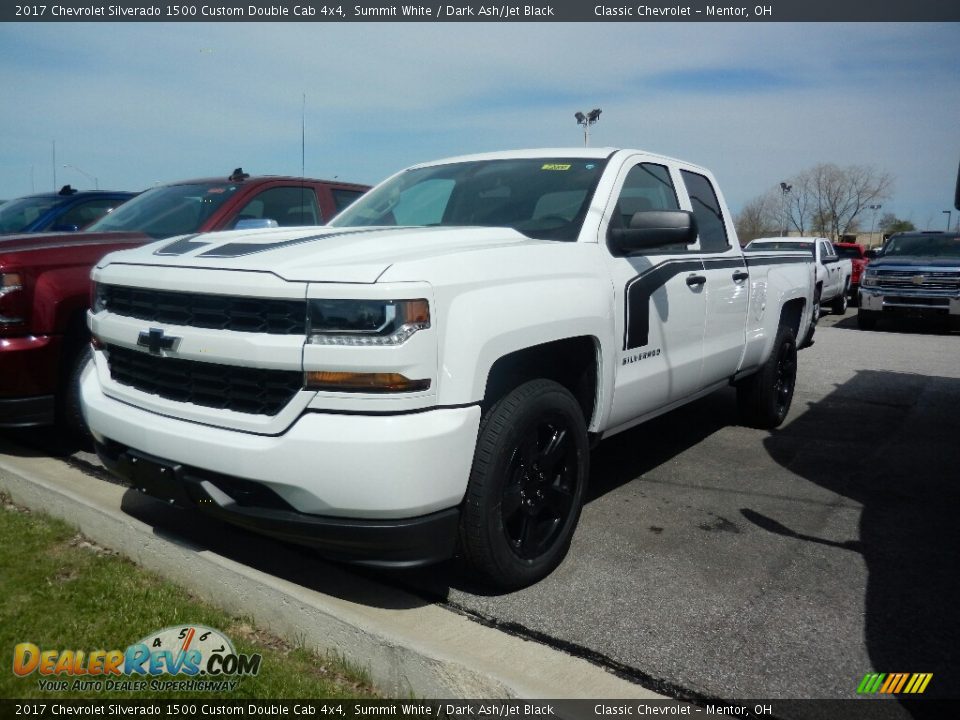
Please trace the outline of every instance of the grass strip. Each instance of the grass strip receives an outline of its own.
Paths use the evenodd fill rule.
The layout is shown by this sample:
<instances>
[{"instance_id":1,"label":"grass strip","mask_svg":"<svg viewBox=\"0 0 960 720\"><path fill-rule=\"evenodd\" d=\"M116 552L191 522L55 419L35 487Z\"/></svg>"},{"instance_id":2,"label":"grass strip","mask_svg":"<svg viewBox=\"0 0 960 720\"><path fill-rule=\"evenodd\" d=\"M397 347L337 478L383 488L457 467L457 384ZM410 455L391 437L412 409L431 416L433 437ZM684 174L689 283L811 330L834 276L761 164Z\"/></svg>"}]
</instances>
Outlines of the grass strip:
<instances>
[{"instance_id":1,"label":"grass strip","mask_svg":"<svg viewBox=\"0 0 960 720\"><path fill-rule=\"evenodd\" d=\"M373 698L377 696L362 668L334 655L322 656L301 647L295 647L256 628L248 618L232 616L189 594L186 590L143 569L109 549L97 545L60 520L14 505L7 496L0 492L0 657L8 658L0 668L0 698L13 699L190 699L235 698L240 699ZM238 653L262 655L259 674L242 678L234 690L224 694L207 691L42 690L39 680L68 680L70 689L79 676L30 674L20 678L11 671L15 645L29 641L43 650L83 650L87 655L94 650L122 650L162 628L201 625L219 630L232 641ZM163 675L158 680L184 680L185 675ZM113 680L145 679L119 676Z\"/></svg>"}]
</instances>

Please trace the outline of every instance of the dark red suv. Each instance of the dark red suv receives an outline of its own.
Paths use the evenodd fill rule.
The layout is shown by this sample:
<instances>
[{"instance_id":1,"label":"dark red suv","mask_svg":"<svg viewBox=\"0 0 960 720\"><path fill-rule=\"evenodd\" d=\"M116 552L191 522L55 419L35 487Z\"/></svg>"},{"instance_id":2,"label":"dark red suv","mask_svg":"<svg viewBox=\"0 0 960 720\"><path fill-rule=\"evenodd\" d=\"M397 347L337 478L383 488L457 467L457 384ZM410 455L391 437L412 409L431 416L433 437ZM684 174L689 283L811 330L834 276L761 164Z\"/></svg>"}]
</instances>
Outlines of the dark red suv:
<instances>
[{"instance_id":1,"label":"dark red suv","mask_svg":"<svg viewBox=\"0 0 960 720\"><path fill-rule=\"evenodd\" d=\"M73 429L83 428L75 382L86 361L89 340L85 317L89 303L91 267L108 252L178 235L239 228L311 225L323 224L367 190L368 186L342 182L278 176L251 177L238 168L228 177L190 180L153 188L132 199L81 232L48 234L37 233L0 236L0 428L50 424L58 420Z\"/></svg>"}]
</instances>

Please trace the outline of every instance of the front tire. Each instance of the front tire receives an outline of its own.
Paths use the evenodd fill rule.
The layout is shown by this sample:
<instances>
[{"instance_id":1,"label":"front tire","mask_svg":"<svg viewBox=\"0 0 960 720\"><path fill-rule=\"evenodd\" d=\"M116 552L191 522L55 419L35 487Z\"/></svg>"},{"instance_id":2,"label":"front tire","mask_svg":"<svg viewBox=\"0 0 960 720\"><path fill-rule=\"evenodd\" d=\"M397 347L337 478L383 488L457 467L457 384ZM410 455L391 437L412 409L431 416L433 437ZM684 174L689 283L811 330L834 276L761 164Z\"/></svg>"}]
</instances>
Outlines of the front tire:
<instances>
[{"instance_id":1,"label":"front tire","mask_svg":"<svg viewBox=\"0 0 960 720\"><path fill-rule=\"evenodd\" d=\"M483 417L461 517L459 542L461 554L471 570L487 584L506 590L527 586L547 576L564 559L579 518L589 474L589 447L584 419L578 402L566 388L550 380L538 379L523 384L495 403Z\"/></svg>"},{"instance_id":2,"label":"front tire","mask_svg":"<svg viewBox=\"0 0 960 720\"><path fill-rule=\"evenodd\" d=\"M92 444L92 437L82 412L80 396L80 378L87 364L92 358L92 354L89 344L84 344L74 352L67 355L65 372L58 396L57 423L66 437L82 444Z\"/></svg>"},{"instance_id":3,"label":"front tire","mask_svg":"<svg viewBox=\"0 0 960 720\"><path fill-rule=\"evenodd\" d=\"M770 356L758 372L740 382L737 387L737 400L742 419L749 426L765 429L771 429L779 426L787 416L795 389L797 366L797 348L793 330L786 326L779 326Z\"/></svg>"}]
</instances>

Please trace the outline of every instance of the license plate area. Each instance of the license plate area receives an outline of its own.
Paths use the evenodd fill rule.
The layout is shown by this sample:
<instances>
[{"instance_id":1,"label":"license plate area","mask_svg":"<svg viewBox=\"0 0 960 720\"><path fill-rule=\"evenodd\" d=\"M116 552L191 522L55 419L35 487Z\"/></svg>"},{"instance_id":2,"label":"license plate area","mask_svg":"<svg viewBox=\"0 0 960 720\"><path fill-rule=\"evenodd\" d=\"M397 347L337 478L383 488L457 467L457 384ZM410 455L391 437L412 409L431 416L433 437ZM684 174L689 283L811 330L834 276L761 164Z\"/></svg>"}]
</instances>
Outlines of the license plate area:
<instances>
[{"instance_id":1,"label":"license plate area","mask_svg":"<svg viewBox=\"0 0 960 720\"><path fill-rule=\"evenodd\" d=\"M167 502L185 506L192 504L186 492L181 477L183 467L179 464L171 463L130 450L127 454L127 460L130 471L129 476L133 487L148 495Z\"/></svg>"}]
</instances>

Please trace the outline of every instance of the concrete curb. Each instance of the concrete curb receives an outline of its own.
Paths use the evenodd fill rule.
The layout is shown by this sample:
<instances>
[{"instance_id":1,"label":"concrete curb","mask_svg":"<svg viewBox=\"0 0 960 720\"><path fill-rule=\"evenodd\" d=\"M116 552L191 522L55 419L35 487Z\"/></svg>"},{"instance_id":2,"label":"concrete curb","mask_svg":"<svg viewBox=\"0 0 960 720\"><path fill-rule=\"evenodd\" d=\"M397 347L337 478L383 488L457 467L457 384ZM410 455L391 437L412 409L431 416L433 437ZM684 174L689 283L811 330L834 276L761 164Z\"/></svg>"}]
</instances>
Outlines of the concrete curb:
<instances>
[{"instance_id":1,"label":"concrete curb","mask_svg":"<svg viewBox=\"0 0 960 720\"><path fill-rule=\"evenodd\" d=\"M330 594L319 592L244 565L209 550L193 548L178 539L160 536L152 526L133 517L120 508L127 489L95 478L56 459L12 454L0 441L0 486L19 504L64 519L99 544L118 551L144 567L190 589L193 593L232 613L250 616L261 627L287 640L321 652L333 651L366 668L376 686L395 698L413 695L428 698L598 698L661 699L660 695L614 675L600 667L541 644L502 633L392 587L384 586L333 565L322 565L326 587L348 587L348 592ZM350 597L380 599L376 605L354 601Z\"/></svg>"}]
</instances>

